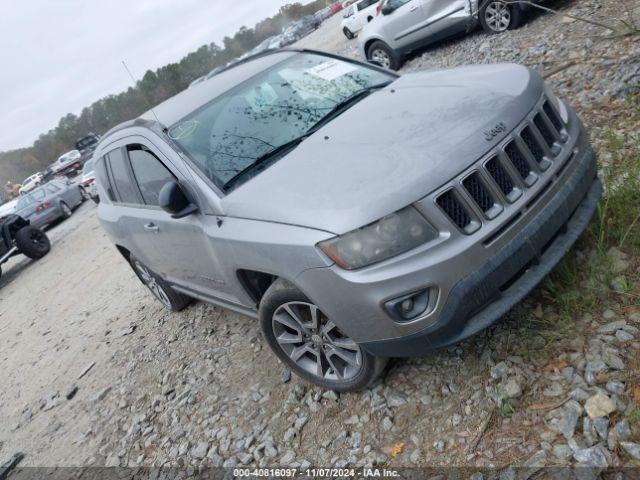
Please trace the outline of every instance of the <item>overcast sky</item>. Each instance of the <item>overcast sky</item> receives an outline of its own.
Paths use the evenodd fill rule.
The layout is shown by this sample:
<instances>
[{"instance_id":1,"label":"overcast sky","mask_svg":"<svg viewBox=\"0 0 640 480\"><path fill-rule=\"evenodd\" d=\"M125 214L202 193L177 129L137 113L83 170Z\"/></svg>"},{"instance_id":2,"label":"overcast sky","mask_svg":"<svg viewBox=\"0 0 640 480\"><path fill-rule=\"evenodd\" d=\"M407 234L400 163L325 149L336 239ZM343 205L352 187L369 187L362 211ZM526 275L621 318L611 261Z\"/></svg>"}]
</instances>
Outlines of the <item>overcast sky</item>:
<instances>
[{"instance_id":1,"label":"overcast sky","mask_svg":"<svg viewBox=\"0 0 640 480\"><path fill-rule=\"evenodd\" d=\"M145 71L176 61L202 45L215 41L219 44L225 35L232 36L242 24L252 28L259 20L276 14L281 6L295 0L106 0L0 0L0 145L0 151L29 146L41 134L56 126L59 119L68 113L80 114L81 109L106 95L123 91L132 84L120 61L125 60L136 78L141 78Z\"/></svg>"}]
</instances>

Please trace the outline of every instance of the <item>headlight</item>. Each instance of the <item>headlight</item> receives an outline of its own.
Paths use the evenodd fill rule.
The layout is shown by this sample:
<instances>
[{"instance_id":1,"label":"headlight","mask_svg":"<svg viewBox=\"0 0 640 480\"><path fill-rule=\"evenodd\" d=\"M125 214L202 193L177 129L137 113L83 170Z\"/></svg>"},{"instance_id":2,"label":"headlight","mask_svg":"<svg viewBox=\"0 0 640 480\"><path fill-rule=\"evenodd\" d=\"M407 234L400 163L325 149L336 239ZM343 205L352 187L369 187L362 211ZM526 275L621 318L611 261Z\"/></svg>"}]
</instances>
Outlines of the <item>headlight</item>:
<instances>
[{"instance_id":1,"label":"headlight","mask_svg":"<svg viewBox=\"0 0 640 480\"><path fill-rule=\"evenodd\" d=\"M437 231L412 207L407 207L374 223L332 239L319 243L318 247L340 267L350 270L359 268L373 264L403 253L438 237Z\"/></svg>"}]
</instances>

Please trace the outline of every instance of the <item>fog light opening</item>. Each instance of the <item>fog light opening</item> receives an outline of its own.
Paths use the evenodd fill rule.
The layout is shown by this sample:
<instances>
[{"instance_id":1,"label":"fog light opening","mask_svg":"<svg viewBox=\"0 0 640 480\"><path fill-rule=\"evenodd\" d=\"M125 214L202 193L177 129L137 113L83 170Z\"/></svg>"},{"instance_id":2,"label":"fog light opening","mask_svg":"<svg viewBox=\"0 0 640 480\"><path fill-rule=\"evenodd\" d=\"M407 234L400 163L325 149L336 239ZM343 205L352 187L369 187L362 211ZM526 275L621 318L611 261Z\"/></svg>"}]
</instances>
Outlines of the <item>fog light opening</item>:
<instances>
[{"instance_id":1,"label":"fog light opening","mask_svg":"<svg viewBox=\"0 0 640 480\"><path fill-rule=\"evenodd\" d=\"M431 293L431 289L428 288L417 292L410 293L387 302L385 306L387 310L396 321L404 323L415 319L427 313L430 307Z\"/></svg>"}]
</instances>

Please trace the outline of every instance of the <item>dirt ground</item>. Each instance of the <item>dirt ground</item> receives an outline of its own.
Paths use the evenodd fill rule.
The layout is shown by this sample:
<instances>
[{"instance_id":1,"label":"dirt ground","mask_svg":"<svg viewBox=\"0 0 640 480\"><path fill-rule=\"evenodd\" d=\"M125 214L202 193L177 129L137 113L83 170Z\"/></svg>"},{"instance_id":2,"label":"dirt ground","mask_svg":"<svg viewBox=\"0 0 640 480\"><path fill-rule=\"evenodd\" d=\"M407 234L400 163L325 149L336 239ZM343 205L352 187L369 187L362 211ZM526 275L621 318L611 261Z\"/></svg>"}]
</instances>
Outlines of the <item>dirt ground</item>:
<instances>
[{"instance_id":1,"label":"dirt ground","mask_svg":"<svg viewBox=\"0 0 640 480\"><path fill-rule=\"evenodd\" d=\"M500 324L466 342L423 359L391 362L386 374L370 391L344 395L321 391L291 377L263 343L256 321L199 302L178 314L168 313L150 296L99 227L94 203L87 202L69 219L49 231L53 246L51 253L37 263L17 256L4 266L0 284L0 362L3 384L0 393L0 463L19 450L26 454L23 466L129 465L258 465L335 466L394 465L435 466L450 465L486 467L512 464L563 465L591 454L613 466L634 460L614 443L614 450L604 448L604 439L591 440L581 423L570 431L555 429L548 410L564 419L563 400L573 399L583 416L583 399L602 391L614 399L616 411L607 424L613 430L632 406L625 392L626 364L634 364L640 345L635 339L640 321L635 311L604 305L597 316L579 316L566 338L551 337L534 323L548 312L544 298L537 292L507 315ZM581 46L586 34L576 24L542 16L516 32L489 38L478 32L460 43L445 43L411 59L404 71L418 70L466 59L480 62L496 60L486 52L526 52L529 63L543 65L554 53L567 54L577 48L560 44L570 38ZM637 68L638 41L631 41L621 49L620 63L583 75L579 69L551 82L563 92L571 92L582 114L591 119L603 114L599 104L604 85L629 85L632 77L619 72ZM340 31L341 15L336 15L298 45L357 57L356 42L347 40ZM597 385L589 375L589 366L598 360L608 372L605 380L623 385ZM564 2L563 5L599 11L603 2ZM580 244L573 250L581 259L590 254ZM637 439L639 431L634 423L628 441ZM606 127L607 120L600 120L596 132ZM607 86L610 98L620 94ZM612 57L617 49L604 46ZM547 42L540 52L539 37Z\"/></svg>"}]
</instances>

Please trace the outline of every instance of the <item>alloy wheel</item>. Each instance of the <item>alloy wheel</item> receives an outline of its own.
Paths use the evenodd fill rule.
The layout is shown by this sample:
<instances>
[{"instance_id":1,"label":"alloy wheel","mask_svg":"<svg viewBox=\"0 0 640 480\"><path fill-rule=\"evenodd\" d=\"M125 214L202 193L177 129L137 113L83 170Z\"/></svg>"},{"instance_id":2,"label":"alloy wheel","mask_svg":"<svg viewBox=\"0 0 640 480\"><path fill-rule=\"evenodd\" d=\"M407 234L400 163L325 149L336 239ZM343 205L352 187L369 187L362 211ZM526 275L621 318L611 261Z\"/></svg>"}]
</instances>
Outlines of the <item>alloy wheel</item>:
<instances>
[{"instance_id":1,"label":"alloy wheel","mask_svg":"<svg viewBox=\"0 0 640 480\"><path fill-rule=\"evenodd\" d=\"M383 68L390 69L391 65L391 59L388 53L381 49L375 49L371 54L371 60L377 63L383 67Z\"/></svg>"},{"instance_id":2,"label":"alloy wheel","mask_svg":"<svg viewBox=\"0 0 640 480\"><path fill-rule=\"evenodd\" d=\"M142 264L138 260L134 261L134 265L142 281L151 291L155 297L167 307L171 309L171 303L166 293L160 284L159 285L154 275L150 273L148 269Z\"/></svg>"},{"instance_id":3,"label":"alloy wheel","mask_svg":"<svg viewBox=\"0 0 640 480\"><path fill-rule=\"evenodd\" d=\"M302 369L315 376L326 380L347 381L357 376L363 366L363 357L360 348L352 339L347 336L328 318L320 310L317 306L310 303L297 301L286 303L277 308L272 317L272 326L275 338L279 346L292 362Z\"/></svg>"},{"instance_id":4,"label":"alloy wheel","mask_svg":"<svg viewBox=\"0 0 640 480\"><path fill-rule=\"evenodd\" d=\"M485 20L487 25L495 32L503 32L507 30L511 23L511 12L508 6L504 3L500 1L495 1L486 6L485 13Z\"/></svg>"}]
</instances>

